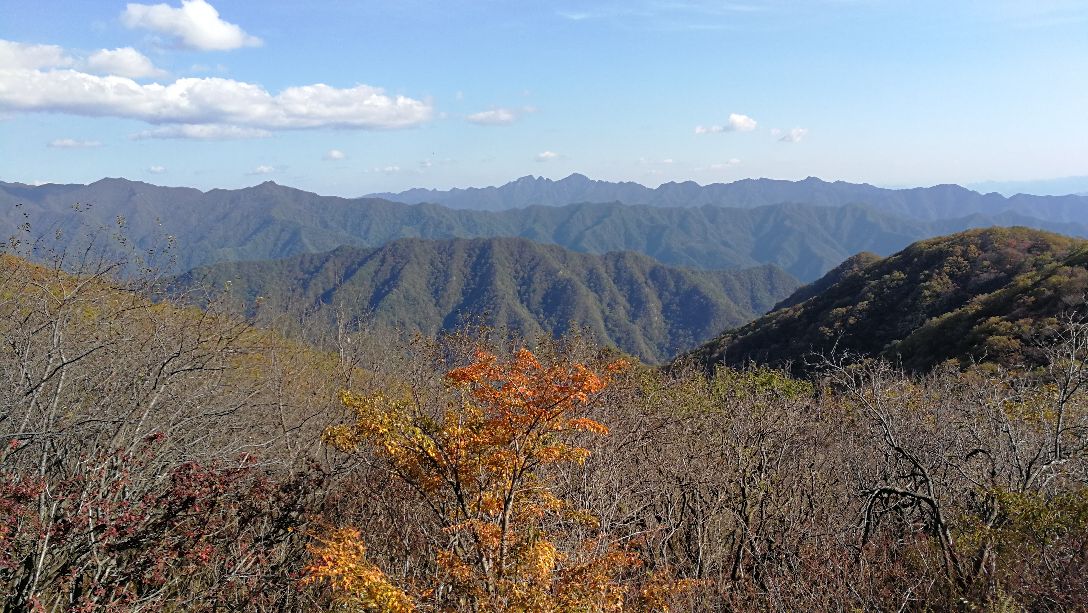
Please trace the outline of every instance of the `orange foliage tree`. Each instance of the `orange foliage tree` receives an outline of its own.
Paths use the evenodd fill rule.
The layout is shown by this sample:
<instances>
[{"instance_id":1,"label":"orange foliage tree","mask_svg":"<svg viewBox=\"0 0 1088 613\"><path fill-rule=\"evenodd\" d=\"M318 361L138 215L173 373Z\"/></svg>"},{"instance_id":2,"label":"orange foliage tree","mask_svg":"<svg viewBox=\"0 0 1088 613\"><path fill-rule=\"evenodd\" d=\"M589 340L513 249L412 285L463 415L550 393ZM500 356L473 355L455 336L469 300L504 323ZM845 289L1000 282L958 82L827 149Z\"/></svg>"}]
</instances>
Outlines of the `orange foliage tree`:
<instances>
[{"instance_id":1,"label":"orange foliage tree","mask_svg":"<svg viewBox=\"0 0 1088 613\"><path fill-rule=\"evenodd\" d=\"M458 393L438 412L425 412L411 394L399 399L343 393L342 402L354 412L355 422L328 428L325 441L345 453L368 450L384 460L391 471L418 493L440 521L443 545L434 552L434 584L394 588L387 577L363 559L365 550L357 532L339 530L319 538L306 582L326 582L336 598L372 609L407 610L424 601L443 607L500 610L615 610L632 607L636 601L656 600L653 582L641 582L636 590L620 580L640 567L639 555L588 536L571 538L572 534L592 534L597 519L556 496L548 482L546 467L584 461L590 451L571 441L578 433L607 434L605 425L579 414L608 383L608 377L625 366L621 360L594 370L583 364L563 361L545 365L525 348L506 361L487 351L477 351L473 363L447 372L446 383Z\"/></svg>"}]
</instances>

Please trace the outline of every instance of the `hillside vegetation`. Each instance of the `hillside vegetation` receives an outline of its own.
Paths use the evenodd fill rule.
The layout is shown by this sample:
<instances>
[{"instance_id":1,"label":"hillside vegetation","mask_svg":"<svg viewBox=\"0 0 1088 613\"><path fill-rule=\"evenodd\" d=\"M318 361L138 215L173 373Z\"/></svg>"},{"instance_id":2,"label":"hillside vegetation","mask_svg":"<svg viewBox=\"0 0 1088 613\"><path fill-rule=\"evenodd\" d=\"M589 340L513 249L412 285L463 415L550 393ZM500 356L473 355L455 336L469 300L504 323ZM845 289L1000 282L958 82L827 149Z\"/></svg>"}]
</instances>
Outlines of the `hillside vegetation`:
<instances>
[{"instance_id":1,"label":"hillside vegetation","mask_svg":"<svg viewBox=\"0 0 1088 613\"><path fill-rule=\"evenodd\" d=\"M216 312L166 303L150 282L116 281L117 263L83 263L77 276L8 255L0 255L0 466L0 596L5 611L119 611L298 610L306 600L291 579L306 563L304 536L310 511L319 507L333 465L317 466L315 453L322 425L336 409L335 392L359 379L357 371L348 364Z\"/></svg>"},{"instance_id":2,"label":"hillside vegetation","mask_svg":"<svg viewBox=\"0 0 1088 613\"><path fill-rule=\"evenodd\" d=\"M366 319L374 324L432 336L475 322L504 328L524 338L560 335L581 328L598 344L612 346L650 362L661 362L704 341L724 327L739 326L759 315L797 288L797 280L773 266L731 271L688 270L663 265L645 256L628 252L588 255L521 239L398 240L378 249L339 248L333 251L273 261L226 263L194 270L176 280L184 288L199 284L214 290L222 290L254 307L257 301L272 312L311 312L331 329L345 320Z\"/></svg>"},{"instance_id":3,"label":"hillside vegetation","mask_svg":"<svg viewBox=\"0 0 1088 613\"><path fill-rule=\"evenodd\" d=\"M974 361L995 361L1010 365L1037 362L1035 343L1051 334L1061 321L1075 314L1082 316L1088 287L1088 242L1023 228L992 228L921 241L883 260L867 254L853 258L814 284L800 289L772 312L743 327L726 332L688 356L707 367L719 364L738 366L750 362L799 368L815 354L882 357L916 371L929 369L945 360L954 359L964 364Z\"/></svg>"},{"instance_id":4,"label":"hillside vegetation","mask_svg":"<svg viewBox=\"0 0 1088 613\"><path fill-rule=\"evenodd\" d=\"M7 256L0 258L0 595L5 611L442 611L987 610L1082 610L1088 601L1088 324L1069 319L1039 346L1038 370L941 368L913 377L878 362L827 369L813 382L765 368L702 373L645 368L575 337L525 346L480 330L401 344L368 332L336 335L331 353L318 352L227 316L211 305L206 311L166 302L156 283L112 279L117 265L82 267L76 276ZM974 275L1007 271L961 294L1065 265L1048 252L1076 258L1077 241L1017 230L964 235L918 248L939 263L981 248ZM882 264L882 260L845 275L833 288Z\"/></svg>"}]
</instances>

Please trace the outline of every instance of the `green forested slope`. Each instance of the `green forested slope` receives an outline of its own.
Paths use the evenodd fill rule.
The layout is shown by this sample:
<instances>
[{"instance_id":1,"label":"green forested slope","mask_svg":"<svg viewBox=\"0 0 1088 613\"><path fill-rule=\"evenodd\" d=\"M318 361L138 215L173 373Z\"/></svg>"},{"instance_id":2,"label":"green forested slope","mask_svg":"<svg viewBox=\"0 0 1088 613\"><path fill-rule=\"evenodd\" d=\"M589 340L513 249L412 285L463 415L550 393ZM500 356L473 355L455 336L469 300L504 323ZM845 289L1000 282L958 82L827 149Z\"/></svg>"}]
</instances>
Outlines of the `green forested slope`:
<instances>
[{"instance_id":1,"label":"green forested slope","mask_svg":"<svg viewBox=\"0 0 1088 613\"><path fill-rule=\"evenodd\" d=\"M892 256L875 260L869 255L852 260L817 283L801 289L776 310L740 328L728 331L688 356L709 367L715 364L739 365L751 361L780 365L790 363L803 370L802 363L816 353L848 353L860 356L883 356L914 370L925 370L947 359L967 361L1033 362L1036 341L1045 336L1059 318L1083 307L1088 286L1088 241L1022 228L992 228L921 241Z\"/></svg>"},{"instance_id":2,"label":"green forested slope","mask_svg":"<svg viewBox=\"0 0 1088 613\"><path fill-rule=\"evenodd\" d=\"M266 307L282 312L317 308L319 319L331 324L336 311L353 316L370 316L377 323L429 335L473 321L505 327L527 336L560 334L574 326L587 328L594 339L650 361L662 361L705 340L721 329L746 323L797 288L796 280L776 267L766 266L734 271L700 271L665 266L645 256L628 252L588 255L520 239L399 240L377 249L341 248L329 252L273 261L225 263L195 270L179 278L178 285L229 289L231 294L253 304L259 297Z\"/></svg>"}]
</instances>

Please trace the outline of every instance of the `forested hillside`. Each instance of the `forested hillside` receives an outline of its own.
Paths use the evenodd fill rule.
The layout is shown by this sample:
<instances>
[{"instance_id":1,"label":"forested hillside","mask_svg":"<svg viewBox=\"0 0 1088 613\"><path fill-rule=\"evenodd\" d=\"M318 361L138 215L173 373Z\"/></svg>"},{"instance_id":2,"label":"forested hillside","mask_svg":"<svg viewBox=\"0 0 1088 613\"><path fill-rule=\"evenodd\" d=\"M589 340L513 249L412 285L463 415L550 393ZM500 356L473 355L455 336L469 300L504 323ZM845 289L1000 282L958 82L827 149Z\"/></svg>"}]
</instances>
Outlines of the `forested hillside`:
<instances>
[{"instance_id":1,"label":"forested hillside","mask_svg":"<svg viewBox=\"0 0 1088 613\"><path fill-rule=\"evenodd\" d=\"M558 336L582 328L597 343L658 363L701 343L725 327L734 327L752 320L797 288L798 281L774 266L731 271L701 271L664 266L646 256L628 252L588 255L520 239L468 239L438 240L403 239L374 250L345 247L329 252L273 261L225 263L192 271L176 280L181 287L206 286L272 312L310 312L331 329L346 320L367 319L369 323L431 336L470 324L483 323L504 328L523 337Z\"/></svg>"},{"instance_id":2,"label":"forested hillside","mask_svg":"<svg viewBox=\"0 0 1088 613\"><path fill-rule=\"evenodd\" d=\"M615 202L533 207L495 212L451 209L435 205L405 205L384 200L325 197L268 182L248 189L200 191L186 188L168 188L118 179L105 179L89 185L47 185L36 187L10 183L0 184L0 231L9 236L27 221L45 241L52 241L58 228L68 237L102 227L112 234L121 219L126 237L142 249L158 249L172 236L179 273L200 265L224 261L273 259L331 250L344 245L375 248L400 238L521 237L586 253L602 254L612 251L636 251L673 266L710 269L744 268L773 263L803 281L813 281L851 255L863 250L888 255L919 239L975 227L1017 224L1088 237L1088 227L1079 223L1051 222L1010 213L964 216L969 207L952 197L943 210L948 218L927 222L879 211L868 205L819 206L819 192L805 192L802 182L781 195L796 197L753 208L636 206Z\"/></svg>"},{"instance_id":3,"label":"forested hillside","mask_svg":"<svg viewBox=\"0 0 1088 613\"><path fill-rule=\"evenodd\" d=\"M1084 300L1088 292L1088 241L1021 228L993 228L921 241L892 256L881 259L866 254L851 259L822 279L799 290L769 314L739 329L730 330L688 356L709 368L718 363L738 367L750 362L800 369L817 354L851 354L855 357L881 357L916 371L925 371L950 358L965 364L975 361L995 361L1009 365L1038 363L1038 343L1070 316L1084 316Z\"/></svg>"}]
</instances>

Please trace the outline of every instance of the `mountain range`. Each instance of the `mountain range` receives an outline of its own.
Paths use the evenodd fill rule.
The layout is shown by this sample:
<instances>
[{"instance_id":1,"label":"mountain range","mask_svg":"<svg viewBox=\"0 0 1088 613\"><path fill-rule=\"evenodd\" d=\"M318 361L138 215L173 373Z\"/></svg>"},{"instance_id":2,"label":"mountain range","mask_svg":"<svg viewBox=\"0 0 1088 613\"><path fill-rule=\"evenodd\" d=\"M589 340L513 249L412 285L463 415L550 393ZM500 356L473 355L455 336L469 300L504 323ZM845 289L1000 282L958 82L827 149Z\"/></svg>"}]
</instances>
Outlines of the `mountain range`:
<instances>
[{"instance_id":1,"label":"mountain range","mask_svg":"<svg viewBox=\"0 0 1088 613\"><path fill-rule=\"evenodd\" d=\"M140 250L158 249L168 242L175 244L176 272L222 261L275 259L331 250L344 245L375 248L401 238L521 237L590 254L635 250L669 265L714 270L775 264L803 281L813 281L851 255L864 250L887 256L916 240L974 227L1020 224L1077 236L1088 236L1088 224L1028 217L1021 213L965 214L980 197L997 209L1019 202L957 188L929 188L931 208L947 217L930 221L891 213L872 204L825 205L845 198L830 198L829 192L855 193L858 199L876 187L809 180L794 183L760 180L729 184L731 190L745 187L750 195L736 208L709 205L691 206L697 199L674 207L591 202L498 211L456 209L434 204L409 205L376 198L351 199L323 196L267 182L246 189L201 191L190 188L163 187L121 179L104 179L88 185L29 185L0 182L0 230L5 236L16 234L29 220L32 236L51 242L59 229L64 238L90 230L113 234L122 222L122 232ZM1087 199L1066 198L1033 200L1038 210L1072 215ZM892 190L880 190L907 202L912 197ZM636 184L591 183L639 190ZM755 207L782 198L793 199Z\"/></svg>"},{"instance_id":2,"label":"mountain range","mask_svg":"<svg viewBox=\"0 0 1088 613\"><path fill-rule=\"evenodd\" d=\"M957 185L943 185L904 189L890 189L841 181L829 182L813 177L798 181L764 179L745 179L730 183L698 184L691 181L665 183L654 189L634 182L610 182L594 180L580 174L573 174L560 180L526 176L501 186L447 190L413 189L398 193L379 193L371 196L410 204L435 203L453 208L499 210L538 205L559 206L580 202L618 202L664 207L717 206L735 208L747 208L791 202L834 207L855 204L864 204L898 216L929 221L975 215L996 215L1011 211L1045 221L1082 222L1088 220L1088 197L1081 195L1041 196L1022 194L1007 197L995 192L982 194Z\"/></svg>"},{"instance_id":3,"label":"mountain range","mask_svg":"<svg viewBox=\"0 0 1088 613\"><path fill-rule=\"evenodd\" d=\"M628 252L589 255L517 238L429 240L401 239L376 249L342 247L332 251L270 261L220 263L191 271L174 281L179 292L199 287L225 291L233 297L278 313L307 311L330 328L336 324L336 316L369 319L373 324L431 335L480 320L528 338L559 334L582 327L595 342L633 354L649 362L661 362L708 339L723 329L739 326L767 310L798 287L798 281L773 265L729 271L691 270L666 266L644 255Z\"/></svg>"},{"instance_id":4,"label":"mountain range","mask_svg":"<svg viewBox=\"0 0 1088 613\"><path fill-rule=\"evenodd\" d=\"M1060 320L1077 312L1082 316L1088 289L1088 241L1022 228L991 228L920 241L887 258L864 253L849 259L814 284L801 288L766 315L742 327L726 332L685 357L711 370L715 365L742 366L752 362L807 371L806 362L818 356L881 357L921 373L948 359L965 363L995 361L1009 365L1038 364L1041 344L1053 333Z\"/></svg>"}]
</instances>

